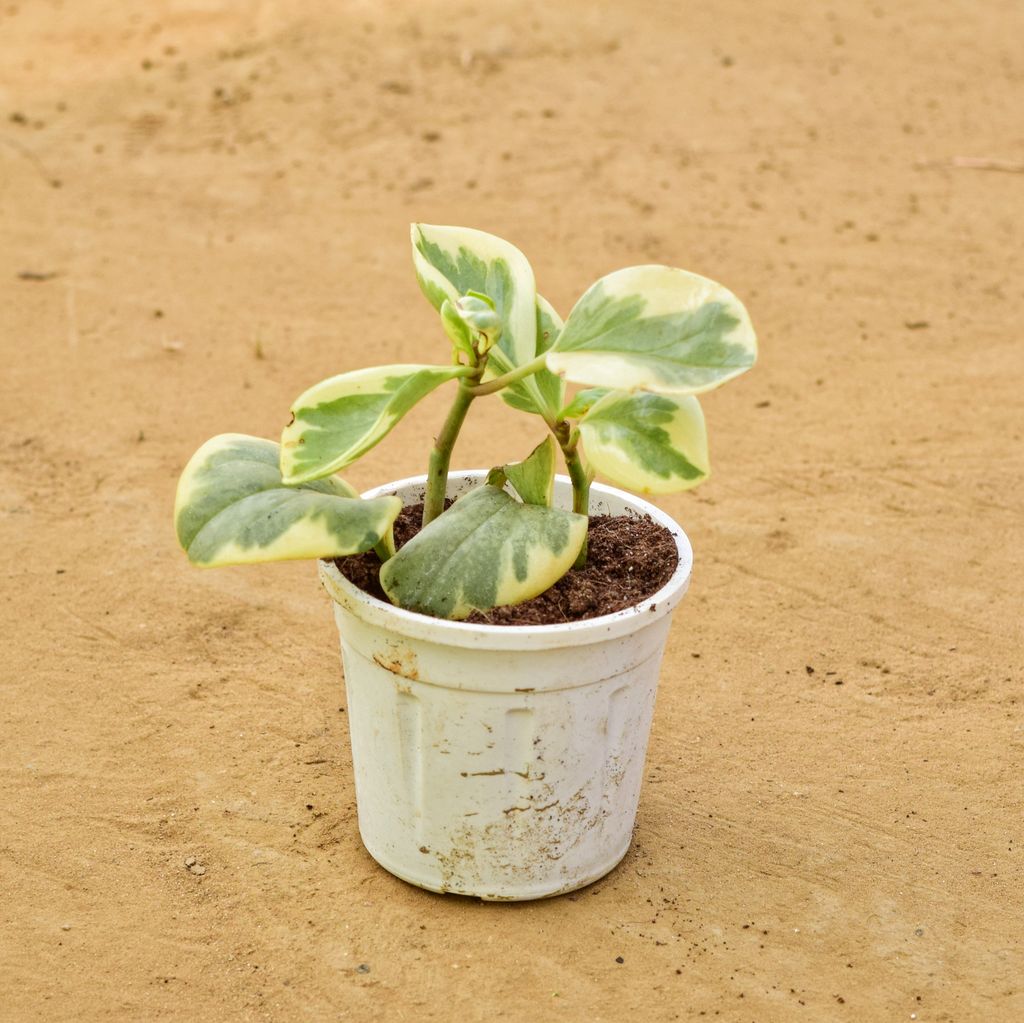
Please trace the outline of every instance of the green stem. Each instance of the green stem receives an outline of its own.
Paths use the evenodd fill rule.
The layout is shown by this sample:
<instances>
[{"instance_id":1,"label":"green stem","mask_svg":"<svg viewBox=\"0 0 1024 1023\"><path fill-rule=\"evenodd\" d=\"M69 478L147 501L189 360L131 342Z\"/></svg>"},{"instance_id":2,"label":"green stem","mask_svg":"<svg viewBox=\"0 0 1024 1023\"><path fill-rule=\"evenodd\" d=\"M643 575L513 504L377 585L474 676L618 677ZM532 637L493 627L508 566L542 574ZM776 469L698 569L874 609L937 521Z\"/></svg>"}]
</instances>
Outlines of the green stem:
<instances>
[{"instance_id":1,"label":"green stem","mask_svg":"<svg viewBox=\"0 0 1024 1023\"><path fill-rule=\"evenodd\" d=\"M494 393L515 382L527 376L534 374L544 367L546 363L546 357L542 354L530 362L486 382L469 388L473 396L482 396Z\"/></svg>"},{"instance_id":2,"label":"green stem","mask_svg":"<svg viewBox=\"0 0 1024 1023\"><path fill-rule=\"evenodd\" d=\"M430 454L422 520L422 528L426 526L443 512L451 454L456 440L469 408L475 396L474 391L462 380L459 385L457 394Z\"/></svg>"},{"instance_id":3,"label":"green stem","mask_svg":"<svg viewBox=\"0 0 1024 1023\"><path fill-rule=\"evenodd\" d=\"M562 421L554 427L553 432L561 447L573 488L573 512L589 517L589 493L593 475L584 464L578 449L578 434L571 430L568 422ZM574 568L582 568L586 565L588 549L588 540L586 537L574 564Z\"/></svg>"},{"instance_id":4,"label":"green stem","mask_svg":"<svg viewBox=\"0 0 1024 1023\"><path fill-rule=\"evenodd\" d=\"M391 558L396 552L395 548L394 533L393 527L389 527L387 533L373 548L382 564Z\"/></svg>"}]
</instances>

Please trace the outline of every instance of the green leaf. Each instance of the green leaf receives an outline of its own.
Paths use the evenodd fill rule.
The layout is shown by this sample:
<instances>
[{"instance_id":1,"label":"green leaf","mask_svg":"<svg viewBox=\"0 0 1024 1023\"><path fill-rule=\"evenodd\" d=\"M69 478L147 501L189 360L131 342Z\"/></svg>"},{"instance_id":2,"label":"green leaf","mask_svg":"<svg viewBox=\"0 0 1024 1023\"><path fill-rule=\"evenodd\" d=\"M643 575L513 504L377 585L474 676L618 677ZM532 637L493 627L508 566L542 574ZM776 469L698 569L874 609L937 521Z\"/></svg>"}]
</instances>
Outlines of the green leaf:
<instances>
[{"instance_id":1,"label":"green leaf","mask_svg":"<svg viewBox=\"0 0 1024 1023\"><path fill-rule=\"evenodd\" d=\"M522 602L545 591L570 569L586 535L587 517L556 509L523 504L495 486L484 485L468 493L412 539L382 566L380 581L391 601L404 608L444 618L461 619L478 610Z\"/></svg>"},{"instance_id":2,"label":"green leaf","mask_svg":"<svg viewBox=\"0 0 1024 1023\"><path fill-rule=\"evenodd\" d=\"M577 419L584 415L602 398L610 391L606 388L596 387L582 390L577 393L569 404L562 408L559 414L559 419Z\"/></svg>"},{"instance_id":3,"label":"green leaf","mask_svg":"<svg viewBox=\"0 0 1024 1023\"><path fill-rule=\"evenodd\" d=\"M524 460L507 464L491 471L497 477L510 482L522 500L528 504L546 507L551 507L553 495L557 446L552 436L548 435Z\"/></svg>"},{"instance_id":4,"label":"green leaf","mask_svg":"<svg viewBox=\"0 0 1024 1023\"><path fill-rule=\"evenodd\" d=\"M281 467L284 481L290 485L326 476L351 464L378 443L414 405L442 383L470 372L469 368L458 366L390 365L341 374L318 383L298 397L291 407L293 419L281 434Z\"/></svg>"},{"instance_id":5,"label":"green leaf","mask_svg":"<svg viewBox=\"0 0 1024 1023\"><path fill-rule=\"evenodd\" d=\"M704 417L698 399L693 396L672 397L641 392L632 394L619 391L607 394L581 420L578 427L588 460L592 467L617 484L639 493L662 494L689 489L706 479L710 471Z\"/></svg>"},{"instance_id":6,"label":"green leaf","mask_svg":"<svg viewBox=\"0 0 1024 1023\"><path fill-rule=\"evenodd\" d=\"M343 480L333 477L295 487L284 486L279 469L279 446L271 441L239 434L224 434L207 441L189 461L178 483L175 506L175 523L178 540L192 563L205 567L286 560L339 557L369 550L388 534L403 505L396 496L364 500Z\"/></svg>"},{"instance_id":7,"label":"green leaf","mask_svg":"<svg viewBox=\"0 0 1024 1023\"><path fill-rule=\"evenodd\" d=\"M628 390L646 390L664 394L690 394L705 392L746 371L755 363L757 349L755 336L747 311L731 292L713 281L685 271L662 266L639 266L618 271L599 280L578 300L547 359L548 368L574 382Z\"/></svg>"}]
</instances>

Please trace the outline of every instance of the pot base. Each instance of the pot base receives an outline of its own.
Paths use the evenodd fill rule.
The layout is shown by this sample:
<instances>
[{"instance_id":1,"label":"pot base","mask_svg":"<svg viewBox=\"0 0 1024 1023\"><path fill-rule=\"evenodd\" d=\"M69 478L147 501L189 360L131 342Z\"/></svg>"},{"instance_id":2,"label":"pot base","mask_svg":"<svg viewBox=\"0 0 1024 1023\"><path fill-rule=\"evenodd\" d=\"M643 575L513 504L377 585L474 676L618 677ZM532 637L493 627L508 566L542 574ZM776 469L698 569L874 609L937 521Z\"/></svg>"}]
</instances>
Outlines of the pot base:
<instances>
[{"instance_id":1,"label":"pot base","mask_svg":"<svg viewBox=\"0 0 1024 1023\"><path fill-rule=\"evenodd\" d=\"M396 864L388 862L387 857L379 855L371 849L365 837L361 835L364 848L377 864L394 876L407 883L422 889L439 894L453 894L479 899L486 902L513 902L552 898L571 893L595 883L610 874L624 859L632 843L632 835L623 848L618 851L604 863L581 877L554 886L550 883L531 886L516 885L515 890L506 894L499 891L485 893L475 890L460 889L458 879L452 878L449 884L436 885L432 878L418 877Z\"/></svg>"}]
</instances>

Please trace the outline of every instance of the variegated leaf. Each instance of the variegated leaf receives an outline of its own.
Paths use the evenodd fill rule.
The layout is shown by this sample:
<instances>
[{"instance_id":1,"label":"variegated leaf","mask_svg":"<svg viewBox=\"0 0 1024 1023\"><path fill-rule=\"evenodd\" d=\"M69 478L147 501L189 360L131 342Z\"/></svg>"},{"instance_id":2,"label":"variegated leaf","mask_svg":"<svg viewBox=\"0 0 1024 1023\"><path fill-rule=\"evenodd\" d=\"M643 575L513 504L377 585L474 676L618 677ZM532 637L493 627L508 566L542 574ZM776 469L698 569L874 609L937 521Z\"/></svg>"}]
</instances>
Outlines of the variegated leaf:
<instances>
[{"instance_id":1,"label":"variegated leaf","mask_svg":"<svg viewBox=\"0 0 1024 1023\"><path fill-rule=\"evenodd\" d=\"M381 567L380 582L392 602L402 607L443 618L463 619L475 610L486 611L493 607L519 603L545 591L570 569L586 535L587 517L561 510L524 504L494 486L484 485L468 493L412 539Z\"/></svg>"},{"instance_id":2,"label":"variegated leaf","mask_svg":"<svg viewBox=\"0 0 1024 1023\"><path fill-rule=\"evenodd\" d=\"M536 297L537 309L537 331L536 354L542 354L550 349L554 344L564 326L564 322L549 301L538 293Z\"/></svg>"},{"instance_id":3,"label":"variegated leaf","mask_svg":"<svg viewBox=\"0 0 1024 1023\"><path fill-rule=\"evenodd\" d=\"M599 280L578 300L547 359L548 367L573 382L630 390L645 390L666 394L690 394L708 391L750 368L756 360L756 340L748 313L736 297L721 285L686 271L660 266L641 266L620 270Z\"/></svg>"},{"instance_id":4,"label":"variegated leaf","mask_svg":"<svg viewBox=\"0 0 1024 1023\"><path fill-rule=\"evenodd\" d=\"M538 349L538 319L552 327L561 325L556 313L550 320L543 307L552 312L546 302L538 309L533 271L524 255L512 244L493 235L469 228L416 224L412 228L413 261L418 281L423 293L439 312L446 298L453 302L470 292L485 293L493 302L503 324L497 345L490 349L484 381L505 373L533 360L542 349ZM558 404L550 406L539 383L532 377L515 382L500 393L513 407L532 412L547 408L554 413ZM555 386L547 381L547 390Z\"/></svg>"},{"instance_id":5,"label":"variegated leaf","mask_svg":"<svg viewBox=\"0 0 1024 1023\"><path fill-rule=\"evenodd\" d=\"M371 549L388 534L403 504L396 496L364 500L345 482L335 476L294 487L284 486L279 469L279 446L271 441L239 434L225 434L212 438L199 449L186 466L178 484L175 506L175 525L179 542L192 562L203 567L300 559L339 557Z\"/></svg>"},{"instance_id":6,"label":"variegated leaf","mask_svg":"<svg viewBox=\"0 0 1024 1023\"><path fill-rule=\"evenodd\" d=\"M710 471L704 417L698 399L693 396L672 397L641 392L629 393L620 391L609 393L590 409L580 422L578 428L588 460L592 467L615 483L639 493L663 494L692 488L706 479Z\"/></svg>"},{"instance_id":7,"label":"variegated leaf","mask_svg":"<svg viewBox=\"0 0 1024 1023\"><path fill-rule=\"evenodd\" d=\"M553 437L549 434L524 460L507 464L491 471L488 482L493 482L498 486L502 486L505 480L510 482L521 499L528 504L548 507L552 504L557 446Z\"/></svg>"},{"instance_id":8,"label":"variegated leaf","mask_svg":"<svg viewBox=\"0 0 1024 1023\"><path fill-rule=\"evenodd\" d=\"M584 415L602 398L610 392L608 388L595 387L581 390L577 393L569 404L562 408L559 414L559 419L578 419Z\"/></svg>"},{"instance_id":9,"label":"variegated leaf","mask_svg":"<svg viewBox=\"0 0 1024 1023\"><path fill-rule=\"evenodd\" d=\"M284 480L289 485L309 481L332 473L350 465L379 442L414 405L442 383L470 372L465 366L392 365L345 373L320 382L299 396L291 407L292 420L281 434L281 468Z\"/></svg>"},{"instance_id":10,"label":"variegated leaf","mask_svg":"<svg viewBox=\"0 0 1024 1023\"><path fill-rule=\"evenodd\" d=\"M501 335L490 357L513 368L531 361L536 355L536 323L534 274L526 258L513 244L487 233L468 228L414 224L412 228L413 258L418 281L428 300L439 310L445 298L453 302L472 291L487 295L494 303L502 325Z\"/></svg>"},{"instance_id":11,"label":"variegated leaf","mask_svg":"<svg viewBox=\"0 0 1024 1023\"><path fill-rule=\"evenodd\" d=\"M546 368L542 368L528 379L516 382L499 392L504 401L515 409L552 418L564 401L565 380ZM537 294L537 332L536 355L544 354L552 347L564 323L549 302Z\"/></svg>"}]
</instances>

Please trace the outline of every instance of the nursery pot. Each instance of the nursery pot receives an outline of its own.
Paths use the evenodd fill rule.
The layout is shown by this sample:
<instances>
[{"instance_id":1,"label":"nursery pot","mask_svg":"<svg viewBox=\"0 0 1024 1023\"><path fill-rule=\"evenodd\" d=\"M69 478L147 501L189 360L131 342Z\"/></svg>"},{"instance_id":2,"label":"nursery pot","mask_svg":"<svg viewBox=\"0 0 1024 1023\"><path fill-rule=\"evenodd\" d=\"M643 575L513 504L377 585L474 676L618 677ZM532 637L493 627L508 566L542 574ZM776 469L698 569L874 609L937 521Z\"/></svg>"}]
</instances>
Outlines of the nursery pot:
<instances>
[{"instance_id":1,"label":"nursery pot","mask_svg":"<svg viewBox=\"0 0 1024 1023\"><path fill-rule=\"evenodd\" d=\"M653 505L615 488L592 485L589 513L647 515L671 531L678 547L679 565L667 584L645 601L616 613L578 622L539 626L478 625L437 619L401 609L370 596L343 577L332 562L320 562L321 579L334 601L344 666L360 834L368 853L392 874L423 888L496 900L527 900L568 892L598 880L616 866L629 848L636 814L660 665L673 610L689 586L692 547L678 525ZM382 486L363 495L397 494L407 505L423 500L425 476ZM450 473L447 495L454 499L484 481L485 471ZM556 478L555 504L571 508L571 482Z\"/></svg>"}]
</instances>

